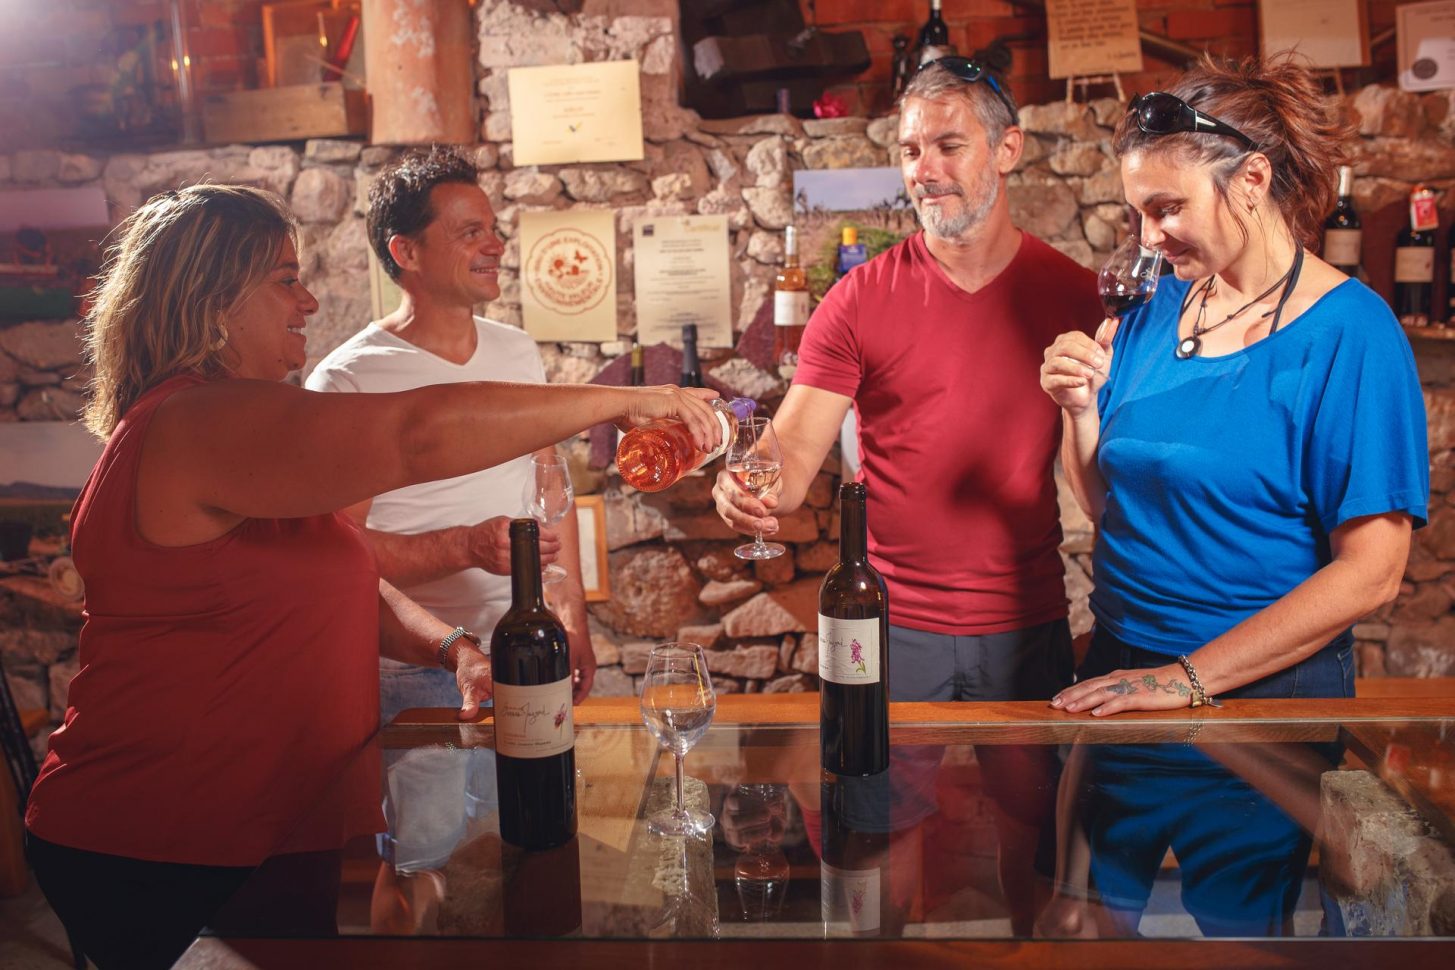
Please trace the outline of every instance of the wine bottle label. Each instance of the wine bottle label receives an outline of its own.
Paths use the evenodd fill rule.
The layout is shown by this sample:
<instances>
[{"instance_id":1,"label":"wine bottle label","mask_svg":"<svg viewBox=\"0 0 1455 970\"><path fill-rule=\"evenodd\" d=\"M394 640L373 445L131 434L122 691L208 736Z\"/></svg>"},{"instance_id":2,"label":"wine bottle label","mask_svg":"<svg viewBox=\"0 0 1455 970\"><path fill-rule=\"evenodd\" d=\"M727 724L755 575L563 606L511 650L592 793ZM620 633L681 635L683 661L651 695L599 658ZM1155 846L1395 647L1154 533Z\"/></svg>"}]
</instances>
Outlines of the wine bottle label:
<instances>
[{"instance_id":1,"label":"wine bottle label","mask_svg":"<svg viewBox=\"0 0 1455 970\"><path fill-rule=\"evenodd\" d=\"M526 686L505 684L497 681L494 686L494 717L496 750L499 754L519 758L541 758L561 754L574 746L574 723L572 703L571 677L550 684Z\"/></svg>"},{"instance_id":2,"label":"wine bottle label","mask_svg":"<svg viewBox=\"0 0 1455 970\"><path fill-rule=\"evenodd\" d=\"M718 447L705 457L701 464L705 464L715 459L724 453L731 443L734 433L727 416L722 410L714 409L714 413L721 427L721 441Z\"/></svg>"},{"instance_id":3,"label":"wine bottle label","mask_svg":"<svg viewBox=\"0 0 1455 970\"><path fill-rule=\"evenodd\" d=\"M1336 267L1356 266L1360 263L1362 231L1357 229L1330 229L1325 232L1323 259L1328 263Z\"/></svg>"},{"instance_id":4,"label":"wine bottle label","mask_svg":"<svg viewBox=\"0 0 1455 970\"><path fill-rule=\"evenodd\" d=\"M1432 283L1434 276L1434 257L1435 251L1433 247L1398 247L1396 251L1395 270L1394 279L1396 283Z\"/></svg>"},{"instance_id":5,"label":"wine bottle label","mask_svg":"<svg viewBox=\"0 0 1455 970\"><path fill-rule=\"evenodd\" d=\"M880 622L877 618L860 620L830 618L820 613L818 617L819 675L822 680L845 685L875 684L881 680L880 662Z\"/></svg>"},{"instance_id":6,"label":"wine bottle label","mask_svg":"<svg viewBox=\"0 0 1455 970\"><path fill-rule=\"evenodd\" d=\"M774 292L774 326L802 326L807 324L809 296L808 291L795 291L779 290Z\"/></svg>"},{"instance_id":7,"label":"wine bottle label","mask_svg":"<svg viewBox=\"0 0 1455 970\"><path fill-rule=\"evenodd\" d=\"M1410 225L1416 232L1431 231L1437 228L1439 219L1434 193L1427 191L1413 194L1410 201Z\"/></svg>"},{"instance_id":8,"label":"wine bottle label","mask_svg":"<svg viewBox=\"0 0 1455 970\"><path fill-rule=\"evenodd\" d=\"M857 870L841 870L825 862L821 862L821 917L830 933L869 933L879 930L881 921L881 875L879 869Z\"/></svg>"}]
</instances>

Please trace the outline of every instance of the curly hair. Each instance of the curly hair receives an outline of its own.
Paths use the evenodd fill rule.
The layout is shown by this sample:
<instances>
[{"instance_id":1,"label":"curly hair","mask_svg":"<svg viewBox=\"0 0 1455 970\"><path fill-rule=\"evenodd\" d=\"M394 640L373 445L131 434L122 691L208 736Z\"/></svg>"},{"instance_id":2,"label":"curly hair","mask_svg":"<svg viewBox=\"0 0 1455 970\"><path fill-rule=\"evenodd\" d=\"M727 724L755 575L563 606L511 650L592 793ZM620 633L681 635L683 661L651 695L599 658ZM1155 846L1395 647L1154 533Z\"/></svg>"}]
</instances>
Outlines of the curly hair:
<instances>
[{"instance_id":1,"label":"curly hair","mask_svg":"<svg viewBox=\"0 0 1455 970\"><path fill-rule=\"evenodd\" d=\"M90 431L103 439L108 437L127 410L143 394L165 380L189 371L217 377L227 373L225 315L267 277L286 243L296 241L296 221L282 199L270 192L247 186L203 184L155 195L115 229L84 325L85 356L95 369L82 419Z\"/></svg>"},{"instance_id":2,"label":"curly hair","mask_svg":"<svg viewBox=\"0 0 1455 970\"><path fill-rule=\"evenodd\" d=\"M368 239L379 261L392 280L398 280L402 270L388 249L389 240L396 235L414 237L428 227L436 216L429 199L434 186L447 183L478 184L479 169L472 161L453 148L433 144L426 150L412 149L389 164L370 185L366 224Z\"/></svg>"},{"instance_id":3,"label":"curly hair","mask_svg":"<svg viewBox=\"0 0 1455 970\"><path fill-rule=\"evenodd\" d=\"M1247 135L1270 162L1272 173L1271 196L1295 237L1311 248L1320 240L1322 222L1337 200L1337 167L1347 162L1356 131L1336 99L1325 94L1310 71L1285 52L1265 58L1253 57L1227 62L1206 55L1167 91L1188 104L1227 123ZM1120 122L1112 142L1118 158L1132 151L1176 152L1180 159L1195 164L1212 164L1214 186L1246 234L1246 226L1228 198L1228 184L1252 150L1232 137L1206 133L1151 134L1141 130L1131 113Z\"/></svg>"}]
</instances>

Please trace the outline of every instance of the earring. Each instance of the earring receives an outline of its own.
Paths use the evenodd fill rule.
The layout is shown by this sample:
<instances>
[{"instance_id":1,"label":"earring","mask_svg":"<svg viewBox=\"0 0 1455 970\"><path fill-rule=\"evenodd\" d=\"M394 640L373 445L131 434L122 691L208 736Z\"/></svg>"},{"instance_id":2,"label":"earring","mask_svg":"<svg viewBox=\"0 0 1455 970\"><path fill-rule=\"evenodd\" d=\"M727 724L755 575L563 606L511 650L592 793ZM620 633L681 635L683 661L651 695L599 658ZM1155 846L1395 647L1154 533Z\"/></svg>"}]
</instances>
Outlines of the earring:
<instances>
[{"instance_id":1,"label":"earring","mask_svg":"<svg viewBox=\"0 0 1455 970\"><path fill-rule=\"evenodd\" d=\"M213 352L219 352L226 346L228 339L228 332L225 324L219 323L217 327L219 335L215 341L209 346L209 350Z\"/></svg>"}]
</instances>

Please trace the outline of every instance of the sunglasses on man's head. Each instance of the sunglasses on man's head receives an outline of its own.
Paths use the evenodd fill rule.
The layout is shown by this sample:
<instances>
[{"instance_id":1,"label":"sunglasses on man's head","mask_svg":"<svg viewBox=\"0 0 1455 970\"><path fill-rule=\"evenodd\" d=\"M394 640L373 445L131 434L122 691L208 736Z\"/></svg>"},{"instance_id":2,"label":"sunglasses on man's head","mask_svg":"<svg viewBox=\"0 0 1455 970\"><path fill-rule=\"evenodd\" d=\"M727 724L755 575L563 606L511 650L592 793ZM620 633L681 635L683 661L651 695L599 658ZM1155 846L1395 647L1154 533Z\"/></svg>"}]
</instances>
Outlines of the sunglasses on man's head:
<instances>
[{"instance_id":1,"label":"sunglasses on man's head","mask_svg":"<svg viewBox=\"0 0 1455 970\"><path fill-rule=\"evenodd\" d=\"M985 82L1008 110L1013 124L1019 125L1018 112L1000 84L988 70L976 60L959 56L946 56L925 63L919 68L919 72L935 65L942 67L959 79L968 83Z\"/></svg>"},{"instance_id":2,"label":"sunglasses on man's head","mask_svg":"<svg viewBox=\"0 0 1455 970\"><path fill-rule=\"evenodd\" d=\"M1131 101L1128 113L1136 116L1138 126L1142 132L1158 136L1179 133L1211 133L1232 137L1242 142L1250 149L1257 150L1257 144L1246 134L1214 117L1201 112L1174 95L1162 92L1154 92L1144 95L1139 95Z\"/></svg>"}]
</instances>

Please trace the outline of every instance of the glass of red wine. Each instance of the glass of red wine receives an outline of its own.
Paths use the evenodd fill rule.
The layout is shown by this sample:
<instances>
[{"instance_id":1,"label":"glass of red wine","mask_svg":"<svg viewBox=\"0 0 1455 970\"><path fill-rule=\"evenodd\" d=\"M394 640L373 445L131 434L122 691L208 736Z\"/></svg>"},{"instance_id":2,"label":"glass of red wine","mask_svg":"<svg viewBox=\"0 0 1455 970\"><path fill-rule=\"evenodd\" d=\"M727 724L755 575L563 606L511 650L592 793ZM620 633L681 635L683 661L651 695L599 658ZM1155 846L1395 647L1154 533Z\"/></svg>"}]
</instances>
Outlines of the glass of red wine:
<instances>
[{"instance_id":1,"label":"glass of red wine","mask_svg":"<svg viewBox=\"0 0 1455 970\"><path fill-rule=\"evenodd\" d=\"M1148 249L1140 244L1139 235L1134 232L1127 237L1110 256L1098 276L1099 294L1107 317L1120 317L1134 308L1147 302L1155 292L1162 265L1162 254L1160 250Z\"/></svg>"}]
</instances>

